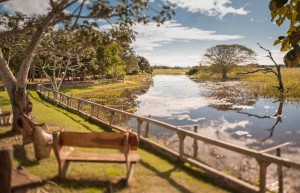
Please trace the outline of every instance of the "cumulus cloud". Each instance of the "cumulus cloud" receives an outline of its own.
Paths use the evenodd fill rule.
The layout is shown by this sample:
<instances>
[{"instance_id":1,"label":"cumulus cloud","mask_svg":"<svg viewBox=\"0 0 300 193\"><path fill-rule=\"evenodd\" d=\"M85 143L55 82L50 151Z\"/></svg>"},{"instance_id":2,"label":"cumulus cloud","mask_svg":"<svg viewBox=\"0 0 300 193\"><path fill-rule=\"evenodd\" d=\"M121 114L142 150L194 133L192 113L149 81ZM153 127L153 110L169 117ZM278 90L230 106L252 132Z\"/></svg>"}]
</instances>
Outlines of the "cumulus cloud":
<instances>
[{"instance_id":1,"label":"cumulus cloud","mask_svg":"<svg viewBox=\"0 0 300 193\"><path fill-rule=\"evenodd\" d=\"M133 28L138 34L136 40L133 44L133 47L140 51L150 51L155 49L153 48L161 47L162 45L174 42L188 42L196 40L218 41L222 41L240 39L244 36L236 35L227 35L217 34L216 31L206 31L198 28L190 27L185 27L173 20L165 22L163 26L157 27L154 22L148 25L144 25L140 24L134 26Z\"/></svg>"},{"instance_id":2,"label":"cumulus cloud","mask_svg":"<svg viewBox=\"0 0 300 193\"><path fill-rule=\"evenodd\" d=\"M3 8L8 11L14 11L21 12L25 14L44 14L48 12L48 8L50 8L49 1L43 0L25 0L27 1L21 0L12 0L14 1L10 1L3 3Z\"/></svg>"},{"instance_id":3,"label":"cumulus cloud","mask_svg":"<svg viewBox=\"0 0 300 193\"><path fill-rule=\"evenodd\" d=\"M199 12L203 14L205 14L209 16L216 16L221 19L226 15L228 14L232 14L245 15L249 13L249 11L245 10L244 7L236 8L235 9L232 5L232 1L230 0L165 0L169 2L176 4L178 7L186 9L191 12L195 13Z\"/></svg>"}]
</instances>

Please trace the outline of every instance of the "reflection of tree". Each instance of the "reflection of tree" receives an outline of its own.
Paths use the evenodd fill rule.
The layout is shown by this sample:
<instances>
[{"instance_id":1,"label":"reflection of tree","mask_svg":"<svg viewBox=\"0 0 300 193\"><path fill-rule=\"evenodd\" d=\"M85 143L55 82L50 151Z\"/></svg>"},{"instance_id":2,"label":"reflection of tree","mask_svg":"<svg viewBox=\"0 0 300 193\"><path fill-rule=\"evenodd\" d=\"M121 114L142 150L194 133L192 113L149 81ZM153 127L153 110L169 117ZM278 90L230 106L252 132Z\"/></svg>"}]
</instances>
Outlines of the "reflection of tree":
<instances>
[{"instance_id":1,"label":"reflection of tree","mask_svg":"<svg viewBox=\"0 0 300 193\"><path fill-rule=\"evenodd\" d=\"M232 82L223 82L221 83L211 83L210 85L206 85L208 89L208 90L205 96L209 99L216 102L212 102L209 106L215 109L223 111L233 110L232 106L235 105L240 106L252 106L256 103L255 97L240 85L236 83Z\"/></svg>"},{"instance_id":2,"label":"reflection of tree","mask_svg":"<svg viewBox=\"0 0 300 193\"><path fill-rule=\"evenodd\" d=\"M238 111L238 113L248 115L250 117L255 117L261 119L267 119L276 118L276 119L275 123L271 126L272 127L267 130L270 131L270 135L263 139L261 142L263 142L272 137L273 135L274 130L278 123L281 122L282 122L282 112L284 101L283 99L279 99L279 100L274 102L274 103L279 102L279 105L276 113L272 116L261 116L254 114Z\"/></svg>"}]
</instances>

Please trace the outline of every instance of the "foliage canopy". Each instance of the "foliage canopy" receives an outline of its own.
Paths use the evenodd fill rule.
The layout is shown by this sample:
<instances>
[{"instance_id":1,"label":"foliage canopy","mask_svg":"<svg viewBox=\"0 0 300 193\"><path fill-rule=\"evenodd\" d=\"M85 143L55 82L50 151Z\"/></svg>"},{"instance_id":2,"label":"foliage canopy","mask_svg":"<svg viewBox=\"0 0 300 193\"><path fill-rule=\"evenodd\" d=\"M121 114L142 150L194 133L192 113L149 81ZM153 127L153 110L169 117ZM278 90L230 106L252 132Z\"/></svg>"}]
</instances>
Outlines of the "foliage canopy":
<instances>
[{"instance_id":1,"label":"foliage canopy","mask_svg":"<svg viewBox=\"0 0 300 193\"><path fill-rule=\"evenodd\" d=\"M236 44L227 45L223 44L224 45L217 45L206 50L206 52L203 57L203 62L208 65L210 65L211 71L214 73L219 73L222 75L223 79L227 79L227 73L231 71L234 67L241 64L245 65L253 63L256 59L255 60L256 53L252 50L242 45Z\"/></svg>"},{"instance_id":2,"label":"foliage canopy","mask_svg":"<svg viewBox=\"0 0 300 193\"><path fill-rule=\"evenodd\" d=\"M287 52L284 58L284 62L286 66L290 67L294 67L298 65L300 61L300 49L299 45L300 39L300 0L271 0L269 6L271 13L272 21L275 21L278 26L281 26L288 19L290 23L289 28L286 34L282 36L280 36L275 40L274 45L281 44L281 52Z\"/></svg>"}]
</instances>

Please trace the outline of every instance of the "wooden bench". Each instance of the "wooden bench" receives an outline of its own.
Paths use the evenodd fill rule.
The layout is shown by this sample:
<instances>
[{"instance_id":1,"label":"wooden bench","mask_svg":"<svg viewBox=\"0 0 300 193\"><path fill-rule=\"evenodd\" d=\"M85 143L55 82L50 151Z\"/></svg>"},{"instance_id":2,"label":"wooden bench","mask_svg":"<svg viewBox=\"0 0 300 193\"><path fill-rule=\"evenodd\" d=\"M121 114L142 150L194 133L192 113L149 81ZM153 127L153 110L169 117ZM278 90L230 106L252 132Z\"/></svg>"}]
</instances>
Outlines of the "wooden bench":
<instances>
[{"instance_id":1,"label":"wooden bench","mask_svg":"<svg viewBox=\"0 0 300 193\"><path fill-rule=\"evenodd\" d=\"M27 144L32 142L34 146L35 157L38 159L48 158L52 149L52 133L49 132L48 126L46 123L42 123L38 124L33 122L31 118L24 114L19 117L18 125L20 129L21 133L23 137L23 144Z\"/></svg>"},{"instance_id":2,"label":"wooden bench","mask_svg":"<svg viewBox=\"0 0 300 193\"><path fill-rule=\"evenodd\" d=\"M67 173L70 162L98 162L115 163L119 163L126 164L126 181L128 185L133 172L133 164L137 163L140 157L140 156L131 152L137 150L138 144L138 139L136 134L129 132L122 133L106 132L70 132L58 131L53 134L53 149L58 163L59 177L64 179ZM122 150L122 152L113 154L105 153L93 153L76 151L69 146L75 147L92 148L96 148L117 149Z\"/></svg>"}]
</instances>

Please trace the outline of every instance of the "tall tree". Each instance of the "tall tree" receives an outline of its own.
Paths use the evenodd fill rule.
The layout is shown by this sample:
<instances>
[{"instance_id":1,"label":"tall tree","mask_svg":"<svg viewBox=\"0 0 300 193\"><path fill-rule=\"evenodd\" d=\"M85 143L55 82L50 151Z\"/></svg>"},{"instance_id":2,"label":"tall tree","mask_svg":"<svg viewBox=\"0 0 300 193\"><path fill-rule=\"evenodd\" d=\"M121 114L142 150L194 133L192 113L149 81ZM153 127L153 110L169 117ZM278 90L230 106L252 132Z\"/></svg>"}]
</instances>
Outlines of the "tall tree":
<instances>
[{"instance_id":1,"label":"tall tree","mask_svg":"<svg viewBox=\"0 0 300 193\"><path fill-rule=\"evenodd\" d=\"M212 72L221 74L223 79L227 79L228 78L227 74L235 67L238 65L246 65L256 60L255 58L256 54L254 51L242 45L237 44L234 44L230 45L217 45L206 50L206 52L203 57L203 62L209 65L210 65L211 70Z\"/></svg>"},{"instance_id":2,"label":"tall tree","mask_svg":"<svg viewBox=\"0 0 300 193\"><path fill-rule=\"evenodd\" d=\"M122 51L121 53L121 57L124 62L126 66L126 74L137 74L138 72L139 67L138 64L138 58L133 49L128 46L125 46Z\"/></svg>"},{"instance_id":3,"label":"tall tree","mask_svg":"<svg viewBox=\"0 0 300 193\"><path fill-rule=\"evenodd\" d=\"M101 46L102 42L102 33L91 28L82 28L73 32L71 29L49 30L48 34L42 40L39 47L36 52L37 56L35 60L40 64L35 66L49 79L53 89L58 92L64 79L68 72L72 70L77 70L88 64L92 62L91 58L95 53L94 48ZM85 62L82 61L83 56Z\"/></svg>"},{"instance_id":4,"label":"tall tree","mask_svg":"<svg viewBox=\"0 0 300 193\"><path fill-rule=\"evenodd\" d=\"M167 5L162 6L163 11L158 11L158 14L150 18L146 13L149 8L149 1L122 0L116 1L98 1L76 0L49 0L50 7L48 11L45 15L35 16L37 15L23 15L15 19L16 14L13 15L2 12L0 18L0 26L6 29L0 33L0 39L15 36L19 34L31 33L31 37L28 43L25 47L22 60L20 62L16 75L14 75L12 70L9 66L7 60L4 56L2 50L0 52L0 74L9 95L12 106L14 118L13 119L13 130L18 131L17 121L20 114L28 114L31 110L31 103L28 96L26 88L26 82L29 70L33 60L34 54L42 38L49 27L54 26L57 24L67 23L74 29L82 23L90 26L94 24L94 22L89 22L90 19L103 19L110 23L113 21L124 31L129 28L134 24L138 22L146 23L150 20L154 20L159 24L163 23L166 19L171 17L172 13L171 7ZM4 1L0 1L0 5L8 1L10 0L6 0Z\"/></svg>"},{"instance_id":5,"label":"tall tree","mask_svg":"<svg viewBox=\"0 0 300 193\"><path fill-rule=\"evenodd\" d=\"M139 67L142 72L142 75L144 71L151 68L149 61L145 58L140 56L138 58L138 63Z\"/></svg>"}]
</instances>

